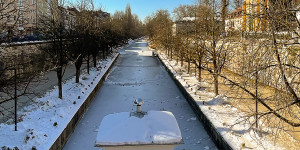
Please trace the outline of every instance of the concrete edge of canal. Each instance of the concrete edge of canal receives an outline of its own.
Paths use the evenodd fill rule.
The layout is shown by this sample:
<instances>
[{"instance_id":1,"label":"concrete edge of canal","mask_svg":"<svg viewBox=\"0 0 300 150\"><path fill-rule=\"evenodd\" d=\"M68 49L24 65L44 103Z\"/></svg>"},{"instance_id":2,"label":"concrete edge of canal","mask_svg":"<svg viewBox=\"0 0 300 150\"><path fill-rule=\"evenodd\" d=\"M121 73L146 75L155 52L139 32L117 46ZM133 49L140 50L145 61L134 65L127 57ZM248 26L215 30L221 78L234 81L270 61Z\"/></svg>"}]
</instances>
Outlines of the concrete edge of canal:
<instances>
[{"instance_id":1,"label":"concrete edge of canal","mask_svg":"<svg viewBox=\"0 0 300 150\"><path fill-rule=\"evenodd\" d=\"M114 57L111 64L110 65L99 81L95 87L84 102L77 111L72 118L65 128L52 145L50 149L51 150L56 150L63 149L63 148L65 144L66 143L76 127L78 122L79 122L88 108L96 94L99 89L107 76L109 72L114 65L120 54L121 53L117 53L117 56Z\"/></svg>"},{"instance_id":2,"label":"concrete edge of canal","mask_svg":"<svg viewBox=\"0 0 300 150\"><path fill-rule=\"evenodd\" d=\"M216 145L219 148L217 149L228 150L232 150L232 148L217 130L213 124L211 122L205 115L200 108L197 103L193 98L187 91L184 87L177 79L171 71L164 62L159 54L157 54L159 60L163 65L166 70L180 90L191 106L196 114L199 120L201 120L202 123L207 132L213 140Z\"/></svg>"}]
</instances>

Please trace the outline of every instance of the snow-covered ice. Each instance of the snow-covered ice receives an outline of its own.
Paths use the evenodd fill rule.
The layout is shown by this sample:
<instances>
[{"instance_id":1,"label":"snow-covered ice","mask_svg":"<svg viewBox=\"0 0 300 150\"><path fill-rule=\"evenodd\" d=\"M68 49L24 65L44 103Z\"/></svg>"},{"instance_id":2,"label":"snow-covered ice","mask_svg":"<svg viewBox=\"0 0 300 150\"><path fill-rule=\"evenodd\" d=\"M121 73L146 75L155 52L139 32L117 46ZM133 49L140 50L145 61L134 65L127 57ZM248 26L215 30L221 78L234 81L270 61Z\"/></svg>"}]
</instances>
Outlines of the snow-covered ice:
<instances>
[{"instance_id":1,"label":"snow-covered ice","mask_svg":"<svg viewBox=\"0 0 300 150\"><path fill-rule=\"evenodd\" d=\"M101 87L84 116L80 121L64 148L66 150L80 150L84 149L93 150L99 149L98 147L94 147L100 124L104 117L110 114L125 112L135 111L137 107L133 105L134 99L141 98L145 101L142 107L142 110L148 112L152 110L157 111L168 111L172 112L176 119L179 127L181 131L181 135L184 142L171 149L180 150L184 149L189 150L194 150L203 149L203 147L208 146L213 150L217 149L199 120L195 121L192 120L188 122L185 120L196 116L195 115L192 109L176 85L157 58L152 56L145 56L138 53L138 50L143 51L149 50L145 41L140 40L134 43L130 46L119 51L121 55L110 72L108 77L103 83ZM165 145L159 145L153 149L159 149ZM125 146L132 148L139 149L133 146ZM185 128L189 128L189 131L185 132ZM144 149L148 146L143 146L142 149ZM201 143L196 142L201 139ZM187 141L186 137L189 137Z\"/></svg>"}]
</instances>

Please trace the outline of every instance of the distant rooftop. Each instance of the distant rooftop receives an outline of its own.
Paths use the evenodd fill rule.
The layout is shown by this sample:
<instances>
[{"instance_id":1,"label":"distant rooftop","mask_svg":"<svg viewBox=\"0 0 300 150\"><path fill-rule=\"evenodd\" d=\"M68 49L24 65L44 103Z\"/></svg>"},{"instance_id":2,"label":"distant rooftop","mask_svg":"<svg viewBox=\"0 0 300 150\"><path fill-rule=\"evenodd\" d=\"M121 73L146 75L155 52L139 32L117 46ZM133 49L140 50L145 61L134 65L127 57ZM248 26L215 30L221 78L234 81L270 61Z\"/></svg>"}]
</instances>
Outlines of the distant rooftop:
<instances>
[{"instance_id":1,"label":"distant rooftop","mask_svg":"<svg viewBox=\"0 0 300 150\"><path fill-rule=\"evenodd\" d=\"M184 17L183 19L182 17L182 21L195 21L195 17Z\"/></svg>"},{"instance_id":2,"label":"distant rooftop","mask_svg":"<svg viewBox=\"0 0 300 150\"><path fill-rule=\"evenodd\" d=\"M242 16L242 13L243 11L241 7L238 8L233 11L233 12L228 15L228 18L238 18Z\"/></svg>"}]
</instances>

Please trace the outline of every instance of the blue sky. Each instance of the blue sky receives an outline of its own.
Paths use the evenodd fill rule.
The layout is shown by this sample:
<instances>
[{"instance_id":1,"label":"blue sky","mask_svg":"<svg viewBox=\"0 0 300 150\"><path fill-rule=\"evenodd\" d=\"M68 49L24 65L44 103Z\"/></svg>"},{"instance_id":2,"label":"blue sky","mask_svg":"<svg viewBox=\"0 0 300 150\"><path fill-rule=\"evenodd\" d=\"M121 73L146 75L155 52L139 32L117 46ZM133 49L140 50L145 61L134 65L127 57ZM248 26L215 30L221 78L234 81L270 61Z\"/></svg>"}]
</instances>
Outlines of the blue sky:
<instances>
[{"instance_id":1,"label":"blue sky","mask_svg":"<svg viewBox=\"0 0 300 150\"><path fill-rule=\"evenodd\" d=\"M162 9L167 9L172 14L173 9L177 7L181 4L194 4L195 0L94 0L95 3L97 8L102 8L103 10L112 14L117 10L125 10L126 4L130 4L132 12L133 13L137 14L141 20L143 22L145 17L150 15L157 10Z\"/></svg>"}]
</instances>

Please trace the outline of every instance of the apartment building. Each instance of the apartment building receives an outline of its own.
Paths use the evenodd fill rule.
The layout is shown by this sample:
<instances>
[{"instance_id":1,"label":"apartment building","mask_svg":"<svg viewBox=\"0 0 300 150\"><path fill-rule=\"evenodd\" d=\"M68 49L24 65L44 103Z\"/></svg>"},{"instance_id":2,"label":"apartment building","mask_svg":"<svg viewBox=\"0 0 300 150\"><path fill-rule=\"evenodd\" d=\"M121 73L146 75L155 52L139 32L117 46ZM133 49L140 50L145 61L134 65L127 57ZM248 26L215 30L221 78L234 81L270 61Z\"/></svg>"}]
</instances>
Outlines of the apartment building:
<instances>
[{"instance_id":1,"label":"apartment building","mask_svg":"<svg viewBox=\"0 0 300 150\"><path fill-rule=\"evenodd\" d=\"M41 15L44 15L48 13L49 7L53 4L52 1L58 1L56 0L0 0L0 24L2 27L2 29L13 31L14 35L25 35L32 34L37 25L38 20Z\"/></svg>"},{"instance_id":2,"label":"apartment building","mask_svg":"<svg viewBox=\"0 0 300 150\"><path fill-rule=\"evenodd\" d=\"M245 0L243 3L242 8L243 12L242 19L243 21L242 26L242 30L245 31L262 31L266 30L267 22L267 21L264 15L265 13L265 6L266 8L268 4L268 0Z\"/></svg>"},{"instance_id":3,"label":"apartment building","mask_svg":"<svg viewBox=\"0 0 300 150\"><path fill-rule=\"evenodd\" d=\"M300 9L299 3L300 5L300 0L280 0L282 1L276 0L245 0L243 3L242 7L236 9L231 13L230 13L225 21L225 29L227 32L236 30L240 31L249 32L258 32L265 31L269 30L269 20L266 16L266 10L269 9L268 11L271 9L276 10L280 9L284 9L290 11L289 13L291 14L295 13L295 14L300 22ZM296 22L295 17L286 15L287 16L282 17L280 13L282 11L278 11L279 14L270 14L273 15L279 15L282 19L286 19L284 20L278 20L278 25L277 30L280 31L284 31L285 29L286 28L280 26L281 22L284 21L288 21L293 27L293 22Z\"/></svg>"},{"instance_id":4,"label":"apartment building","mask_svg":"<svg viewBox=\"0 0 300 150\"><path fill-rule=\"evenodd\" d=\"M225 30L226 32L235 31L241 31L242 27L243 20L242 17L243 12L241 7L238 8L228 15L228 17L225 21Z\"/></svg>"},{"instance_id":5,"label":"apartment building","mask_svg":"<svg viewBox=\"0 0 300 150\"><path fill-rule=\"evenodd\" d=\"M195 31L195 25L194 23L196 19L196 17L184 17L180 20L175 21L175 22L172 26L172 33L173 35L180 34L185 34L190 33Z\"/></svg>"},{"instance_id":6,"label":"apartment building","mask_svg":"<svg viewBox=\"0 0 300 150\"><path fill-rule=\"evenodd\" d=\"M300 4L300 0L245 0L242 7L243 13L242 20L243 18L242 30L245 31L264 31L268 30L268 21L269 21L265 14L266 14L266 9L275 9L273 10L279 9L283 9L288 10L292 12L293 8ZM282 18L286 21L292 22L295 21L293 17L290 17L286 16ZM276 27L278 31L283 30L285 28L281 28L279 24L278 27ZM280 14L273 14L276 15L282 15Z\"/></svg>"},{"instance_id":7,"label":"apartment building","mask_svg":"<svg viewBox=\"0 0 300 150\"><path fill-rule=\"evenodd\" d=\"M77 22L77 18L80 13L76 8L71 8L69 7L65 8L58 5L58 0L0 0L0 18L1 16L0 25L0 38L5 36L10 35L9 37L16 36L22 37L25 35L33 35L41 26L41 28L45 26L45 22L51 21L51 15L53 20L58 20L62 21L65 28L67 30L75 28ZM89 12L93 15L95 26L98 26L105 18L109 18L110 14L106 12L100 11L93 11Z\"/></svg>"},{"instance_id":8,"label":"apartment building","mask_svg":"<svg viewBox=\"0 0 300 150\"><path fill-rule=\"evenodd\" d=\"M19 5L17 5L16 0L0 0L0 26L2 30L5 28L11 28L17 24L18 17L19 11Z\"/></svg>"},{"instance_id":9,"label":"apartment building","mask_svg":"<svg viewBox=\"0 0 300 150\"><path fill-rule=\"evenodd\" d=\"M72 8L68 7L65 9L65 29L71 29L75 28L75 26L77 21L76 16L77 16L79 12L76 8Z\"/></svg>"}]
</instances>

